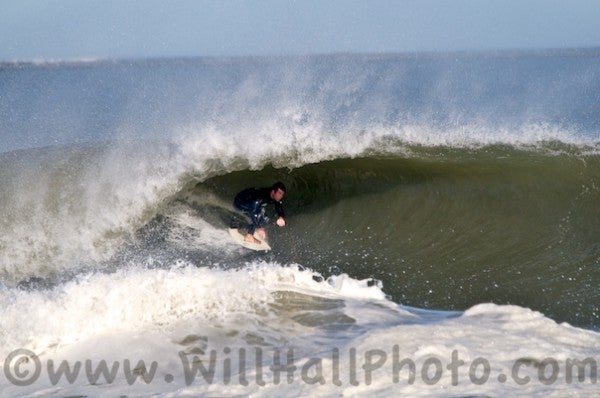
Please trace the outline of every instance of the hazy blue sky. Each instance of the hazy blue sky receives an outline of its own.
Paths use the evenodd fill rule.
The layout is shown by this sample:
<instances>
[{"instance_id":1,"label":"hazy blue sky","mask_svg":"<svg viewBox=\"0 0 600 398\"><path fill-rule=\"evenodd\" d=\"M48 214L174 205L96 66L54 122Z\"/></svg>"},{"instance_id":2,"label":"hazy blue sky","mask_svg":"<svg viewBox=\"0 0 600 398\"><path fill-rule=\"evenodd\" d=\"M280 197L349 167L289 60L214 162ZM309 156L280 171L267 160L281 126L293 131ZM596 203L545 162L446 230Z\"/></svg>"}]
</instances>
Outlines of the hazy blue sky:
<instances>
[{"instance_id":1,"label":"hazy blue sky","mask_svg":"<svg viewBox=\"0 0 600 398\"><path fill-rule=\"evenodd\" d=\"M92 57L97 58L269 54L302 54L344 52L395 52L574 47L600 47L600 0L367 0L363 1L343 0L264 0L260 1L222 0L2 0L0 6L0 60L57 59Z\"/></svg>"}]
</instances>

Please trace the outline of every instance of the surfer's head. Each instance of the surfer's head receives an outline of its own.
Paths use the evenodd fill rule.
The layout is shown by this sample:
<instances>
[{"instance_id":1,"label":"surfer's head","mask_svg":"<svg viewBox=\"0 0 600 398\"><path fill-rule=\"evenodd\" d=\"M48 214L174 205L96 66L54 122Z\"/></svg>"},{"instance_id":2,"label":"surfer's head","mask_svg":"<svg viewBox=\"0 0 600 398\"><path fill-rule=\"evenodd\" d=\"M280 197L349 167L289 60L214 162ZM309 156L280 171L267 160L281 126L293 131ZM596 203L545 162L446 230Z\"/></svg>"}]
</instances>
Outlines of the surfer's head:
<instances>
[{"instance_id":1,"label":"surfer's head","mask_svg":"<svg viewBox=\"0 0 600 398\"><path fill-rule=\"evenodd\" d=\"M270 194L271 198L276 201L278 202L282 200L285 194L286 190L286 189L285 185L281 182L277 182L271 187Z\"/></svg>"}]
</instances>

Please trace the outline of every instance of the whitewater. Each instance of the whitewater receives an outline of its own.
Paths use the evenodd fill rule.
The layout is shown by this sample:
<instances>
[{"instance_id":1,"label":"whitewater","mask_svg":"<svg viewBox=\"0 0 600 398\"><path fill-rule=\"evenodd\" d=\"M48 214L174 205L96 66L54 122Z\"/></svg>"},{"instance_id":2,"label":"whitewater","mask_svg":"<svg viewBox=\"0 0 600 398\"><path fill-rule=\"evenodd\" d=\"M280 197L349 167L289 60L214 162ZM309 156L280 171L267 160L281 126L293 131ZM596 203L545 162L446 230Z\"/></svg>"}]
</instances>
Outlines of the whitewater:
<instances>
[{"instance_id":1,"label":"whitewater","mask_svg":"<svg viewBox=\"0 0 600 398\"><path fill-rule=\"evenodd\" d=\"M112 60L0 64L0 356L0 394L4 396L386 396L593 396L597 391L599 349L600 215L600 51L580 50L478 53ZM267 227L272 252L250 252L232 241L226 229L235 212L231 200L240 189L270 185L277 180L286 183L286 228Z\"/></svg>"}]
</instances>

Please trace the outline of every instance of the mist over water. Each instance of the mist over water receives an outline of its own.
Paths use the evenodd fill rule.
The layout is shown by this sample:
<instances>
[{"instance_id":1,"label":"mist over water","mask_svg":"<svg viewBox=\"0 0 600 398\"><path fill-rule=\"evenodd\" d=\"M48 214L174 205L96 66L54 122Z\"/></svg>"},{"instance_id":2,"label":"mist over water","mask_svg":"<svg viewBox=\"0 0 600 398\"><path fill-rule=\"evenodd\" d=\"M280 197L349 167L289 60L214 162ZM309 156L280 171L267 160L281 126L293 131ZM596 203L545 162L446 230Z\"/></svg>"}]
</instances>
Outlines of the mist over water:
<instances>
[{"instance_id":1,"label":"mist over water","mask_svg":"<svg viewBox=\"0 0 600 398\"><path fill-rule=\"evenodd\" d=\"M420 55L346 55L309 57L135 60L82 63L10 64L0 65L0 184L0 305L5 309L0 343L10 349L21 345L52 354L111 334L105 342L125 341L138 332L167 340L156 344L166 351L189 334L214 338L223 333L233 339L223 345L253 342L258 334L272 347L285 340L307 353L317 350L310 341L316 335L331 345L362 345L368 334L391 340L386 330L416 324L424 329L412 336L425 342L436 324L448 326L448 341L467 347L477 347L477 338L457 336L463 328L501 343L491 354L500 355L503 340L485 328L525 328L506 337L504 346L519 347L518 339L529 335L573 353L594 355L595 333L555 324L553 320L596 331L599 324L600 243L600 170L599 53L593 49L556 52ZM234 213L231 200L238 191L249 186L268 186L279 179L287 185L285 229L268 226L271 253L248 252L231 241L226 229ZM560 344L547 334L537 334L538 323L552 326ZM576 349L573 343L583 332L591 344ZM536 319L530 330L523 319ZM56 314L48 327L48 313Z\"/></svg>"}]
</instances>

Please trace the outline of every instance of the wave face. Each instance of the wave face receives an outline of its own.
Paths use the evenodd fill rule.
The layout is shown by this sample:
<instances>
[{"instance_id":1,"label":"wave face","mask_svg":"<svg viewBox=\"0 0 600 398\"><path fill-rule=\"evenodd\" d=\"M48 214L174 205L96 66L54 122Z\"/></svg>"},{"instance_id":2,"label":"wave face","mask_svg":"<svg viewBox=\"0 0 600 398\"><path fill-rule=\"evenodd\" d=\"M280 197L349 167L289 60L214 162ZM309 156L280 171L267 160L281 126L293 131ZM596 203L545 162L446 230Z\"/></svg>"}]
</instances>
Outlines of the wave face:
<instances>
[{"instance_id":1,"label":"wave face","mask_svg":"<svg viewBox=\"0 0 600 398\"><path fill-rule=\"evenodd\" d=\"M510 367L506 349L542 359L555 354L542 347L557 347L567 356L598 356L599 335L591 330L600 329L597 286L600 282L600 109L600 52L591 50L557 52L425 55L354 55L266 58L180 59L0 65L0 184L0 307L4 309L0 339L1 356L19 347L37 351L43 358L76 358L139 351L172 364L178 350L203 351L211 340L215 347L293 347L303 359L321 352L321 347L371 347L377 341L394 346L397 334L409 334L416 344L401 347L417 359L429 354L447 355L441 347L462 347L464 355L496 357L500 367ZM287 228L267 227L273 250L266 254L247 251L230 241L226 228L234 215L232 197L247 186L267 186L278 180L286 183ZM294 388L194 388L179 380L153 387L159 395L178 389L183 393L294 395ZM382 378L371 391L432 395L431 386L388 385ZM0 390L11 395L38 393L51 386L40 383L22 389L2 380ZM112 393L147 394L140 385L114 382ZM63 389L70 394L94 394L93 385L73 383ZM542 348L525 353L522 341L533 337ZM476 393L511 391L509 385L494 384ZM335 382L323 394L357 393L353 388L339 389ZM522 390L528 395L545 394L544 384ZM456 394L473 394L473 389L457 387ZM444 329L447 337L436 339L434 331ZM495 341L483 352L481 341Z\"/></svg>"}]
</instances>

